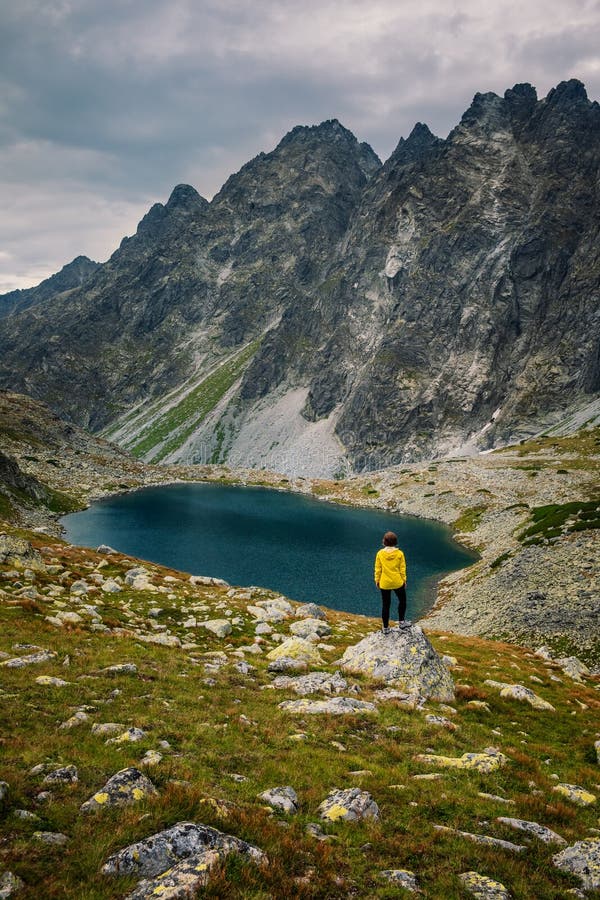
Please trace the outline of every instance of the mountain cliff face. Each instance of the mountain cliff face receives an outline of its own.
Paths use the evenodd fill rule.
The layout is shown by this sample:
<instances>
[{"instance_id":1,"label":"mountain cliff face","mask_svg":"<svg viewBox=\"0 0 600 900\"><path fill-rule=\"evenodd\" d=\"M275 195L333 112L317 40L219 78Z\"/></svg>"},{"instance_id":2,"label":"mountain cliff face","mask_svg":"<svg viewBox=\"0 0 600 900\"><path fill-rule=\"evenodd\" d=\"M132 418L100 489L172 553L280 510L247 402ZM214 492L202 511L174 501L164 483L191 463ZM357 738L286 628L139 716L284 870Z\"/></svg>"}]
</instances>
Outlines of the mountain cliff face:
<instances>
[{"instance_id":1,"label":"mountain cliff face","mask_svg":"<svg viewBox=\"0 0 600 900\"><path fill-rule=\"evenodd\" d=\"M566 410L600 391L600 106L589 102L580 81L561 83L541 101L530 85L518 85L504 95L478 94L457 127L442 141L420 123L384 164L335 120L290 132L272 153L260 155L232 176L209 205L189 186L178 186L165 206L157 203L106 264L93 271L79 287L7 317L0 340L0 385L42 397L75 421L105 432L147 459L222 461L302 472L333 472L345 457L357 469L440 455L464 446L486 448L526 435L563 417Z\"/></svg>"}]
</instances>

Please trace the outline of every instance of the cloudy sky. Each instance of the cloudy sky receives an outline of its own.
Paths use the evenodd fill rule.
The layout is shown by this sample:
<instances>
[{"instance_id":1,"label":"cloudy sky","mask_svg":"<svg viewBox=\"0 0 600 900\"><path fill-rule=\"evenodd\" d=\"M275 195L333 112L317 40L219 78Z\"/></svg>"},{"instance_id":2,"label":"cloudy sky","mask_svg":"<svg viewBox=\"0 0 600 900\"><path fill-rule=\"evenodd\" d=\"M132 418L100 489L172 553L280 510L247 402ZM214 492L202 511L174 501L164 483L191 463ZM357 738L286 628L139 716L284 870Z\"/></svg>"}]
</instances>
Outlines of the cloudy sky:
<instances>
[{"instance_id":1,"label":"cloudy sky","mask_svg":"<svg viewBox=\"0 0 600 900\"><path fill-rule=\"evenodd\" d=\"M165 201L175 183L189 182L209 199L233 171L259 152L270 150L291 127L335 117L385 158L419 119L442 137L457 123L476 91L502 92L516 82L531 81L541 97L560 81L574 76L585 82L590 99L600 99L600 0L335 0L17 0L0 1L0 292L35 284L81 253L103 262L155 201Z\"/></svg>"}]
</instances>

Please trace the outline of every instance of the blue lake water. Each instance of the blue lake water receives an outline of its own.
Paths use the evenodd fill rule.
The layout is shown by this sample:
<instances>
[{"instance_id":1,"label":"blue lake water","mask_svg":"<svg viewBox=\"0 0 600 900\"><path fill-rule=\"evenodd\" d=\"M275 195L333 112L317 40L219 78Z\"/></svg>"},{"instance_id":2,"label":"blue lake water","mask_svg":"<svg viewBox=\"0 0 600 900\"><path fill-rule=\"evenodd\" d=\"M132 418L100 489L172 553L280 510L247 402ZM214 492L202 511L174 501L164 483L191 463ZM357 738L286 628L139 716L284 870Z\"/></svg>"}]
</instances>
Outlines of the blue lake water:
<instances>
[{"instance_id":1,"label":"blue lake water","mask_svg":"<svg viewBox=\"0 0 600 900\"><path fill-rule=\"evenodd\" d=\"M380 611L380 595L373 582L373 562L385 531L395 531L407 561L408 618L417 619L432 605L437 580L445 573L467 566L477 557L454 542L448 528L431 521L327 503L305 496L261 488L189 483L143 489L97 502L87 510L62 518L67 539L77 545L93 547L105 543L127 554L191 573L219 577L235 585L257 585L273 589L299 601L312 601L338 610L377 616Z\"/></svg>"}]
</instances>

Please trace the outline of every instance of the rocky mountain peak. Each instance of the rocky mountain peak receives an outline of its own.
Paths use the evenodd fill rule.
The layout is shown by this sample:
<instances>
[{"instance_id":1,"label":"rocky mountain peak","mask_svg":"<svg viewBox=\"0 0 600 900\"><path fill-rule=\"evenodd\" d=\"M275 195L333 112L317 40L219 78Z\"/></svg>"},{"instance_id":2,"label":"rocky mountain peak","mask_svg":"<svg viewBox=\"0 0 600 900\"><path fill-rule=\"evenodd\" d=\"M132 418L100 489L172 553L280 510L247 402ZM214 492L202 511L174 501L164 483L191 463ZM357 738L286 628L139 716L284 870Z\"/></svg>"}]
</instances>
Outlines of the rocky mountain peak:
<instances>
[{"instance_id":1,"label":"rocky mountain peak","mask_svg":"<svg viewBox=\"0 0 600 900\"><path fill-rule=\"evenodd\" d=\"M556 88L551 89L546 97L547 103L569 105L579 102L588 102L588 96L584 84L577 79L573 78L559 83Z\"/></svg>"},{"instance_id":2,"label":"rocky mountain peak","mask_svg":"<svg viewBox=\"0 0 600 900\"><path fill-rule=\"evenodd\" d=\"M434 135L426 124L417 122L406 139L400 138L397 146L387 163L388 169L390 163L397 165L416 160L423 157L434 147L444 142Z\"/></svg>"},{"instance_id":3,"label":"rocky mountain peak","mask_svg":"<svg viewBox=\"0 0 600 900\"><path fill-rule=\"evenodd\" d=\"M209 206L208 201L200 195L196 189L190 185L186 184L178 184L173 190L166 205L166 209L171 210L192 210Z\"/></svg>"}]
</instances>

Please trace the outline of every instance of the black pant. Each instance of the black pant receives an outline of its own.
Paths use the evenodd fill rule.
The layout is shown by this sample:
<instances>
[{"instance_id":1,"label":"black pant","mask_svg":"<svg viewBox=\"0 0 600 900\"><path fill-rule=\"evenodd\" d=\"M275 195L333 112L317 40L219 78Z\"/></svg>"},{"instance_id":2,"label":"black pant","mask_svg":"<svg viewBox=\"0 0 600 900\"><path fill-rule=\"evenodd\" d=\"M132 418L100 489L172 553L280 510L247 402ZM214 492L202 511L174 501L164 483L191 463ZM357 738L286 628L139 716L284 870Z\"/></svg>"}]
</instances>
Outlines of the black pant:
<instances>
[{"instance_id":1,"label":"black pant","mask_svg":"<svg viewBox=\"0 0 600 900\"><path fill-rule=\"evenodd\" d=\"M389 622L391 599L391 589L380 589L382 601L382 619L384 627L389 627ZM403 621L405 616L407 600L406 595L406 588L403 584L402 586L393 590L398 599L398 615L399 621Z\"/></svg>"}]
</instances>

